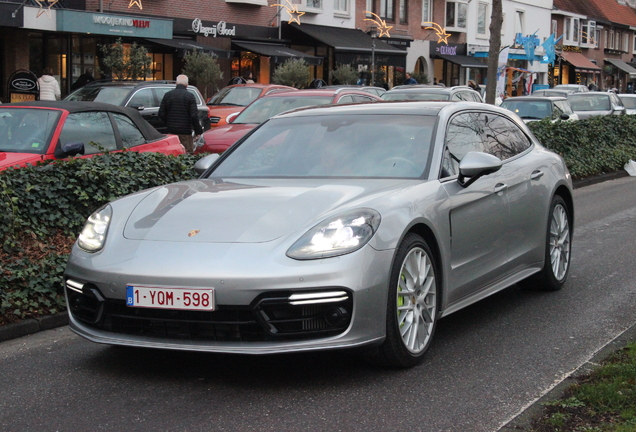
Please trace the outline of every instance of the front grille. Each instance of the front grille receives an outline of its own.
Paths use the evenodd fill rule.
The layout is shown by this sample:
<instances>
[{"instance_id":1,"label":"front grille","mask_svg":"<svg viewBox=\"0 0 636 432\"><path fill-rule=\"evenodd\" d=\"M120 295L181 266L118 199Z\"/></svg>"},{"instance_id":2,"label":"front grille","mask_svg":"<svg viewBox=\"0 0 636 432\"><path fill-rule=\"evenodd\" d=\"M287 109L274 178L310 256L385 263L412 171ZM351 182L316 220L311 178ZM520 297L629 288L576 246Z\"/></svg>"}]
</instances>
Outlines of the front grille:
<instances>
[{"instance_id":1,"label":"front grille","mask_svg":"<svg viewBox=\"0 0 636 432\"><path fill-rule=\"evenodd\" d=\"M124 300L106 300L94 285L84 284L82 290L67 288L70 310L74 317L90 327L114 333L127 335L197 341L226 342L247 342L315 339L340 334L348 328L351 320L353 301L352 297L348 292L344 298L330 303L293 305L289 300L292 293L288 292L270 293L260 296L249 306L239 306L219 305L216 311L192 311L127 307Z\"/></svg>"}]
</instances>

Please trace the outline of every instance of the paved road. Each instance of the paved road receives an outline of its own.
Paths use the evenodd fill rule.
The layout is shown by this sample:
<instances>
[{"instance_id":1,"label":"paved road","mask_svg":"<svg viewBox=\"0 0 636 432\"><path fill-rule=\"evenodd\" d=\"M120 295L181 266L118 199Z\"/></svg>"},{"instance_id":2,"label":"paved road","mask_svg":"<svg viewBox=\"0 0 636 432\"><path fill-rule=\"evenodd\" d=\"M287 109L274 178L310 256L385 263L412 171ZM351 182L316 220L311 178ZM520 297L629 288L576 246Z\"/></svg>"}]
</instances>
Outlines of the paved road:
<instances>
[{"instance_id":1,"label":"paved road","mask_svg":"<svg viewBox=\"0 0 636 432\"><path fill-rule=\"evenodd\" d=\"M5 431L265 431L454 431L471 432L494 431L636 321L636 178L625 178L576 190L577 217L572 272L565 288L557 293L529 292L513 287L440 321L436 341L422 366L408 370L386 370L365 365L346 352L278 356L248 357L127 349L96 345L75 336L65 327L0 344L0 430Z\"/></svg>"}]
</instances>

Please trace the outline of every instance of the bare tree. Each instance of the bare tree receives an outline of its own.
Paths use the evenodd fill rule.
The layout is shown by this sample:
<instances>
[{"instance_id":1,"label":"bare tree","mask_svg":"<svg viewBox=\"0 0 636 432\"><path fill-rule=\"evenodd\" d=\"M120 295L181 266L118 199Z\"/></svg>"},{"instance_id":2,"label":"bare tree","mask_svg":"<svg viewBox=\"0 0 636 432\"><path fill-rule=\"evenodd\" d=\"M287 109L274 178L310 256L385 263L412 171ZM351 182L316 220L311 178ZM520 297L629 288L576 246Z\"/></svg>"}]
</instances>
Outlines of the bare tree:
<instances>
[{"instance_id":1,"label":"bare tree","mask_svg":"<svg viewBox=\"0 0 636 432\"><path fill-rule=\"evenodd\" d=\"M496 88L497 76L498 60L501 44L501 30L503 21L502 0L493 0L492 9L491 22L489 27L490 33L490 44L489 48L487 76L486 102L494 105L496 97Z\"/></svg>"}]
</instances>

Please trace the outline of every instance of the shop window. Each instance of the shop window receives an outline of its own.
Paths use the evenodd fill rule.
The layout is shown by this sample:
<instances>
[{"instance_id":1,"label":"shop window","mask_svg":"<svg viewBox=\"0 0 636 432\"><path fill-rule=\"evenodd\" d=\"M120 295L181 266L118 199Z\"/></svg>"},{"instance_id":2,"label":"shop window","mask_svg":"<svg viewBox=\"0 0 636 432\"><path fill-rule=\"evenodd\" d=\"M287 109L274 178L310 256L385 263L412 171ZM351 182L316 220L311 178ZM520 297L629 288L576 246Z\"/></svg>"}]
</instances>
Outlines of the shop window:
<instances>
[{"instance_id":1,"label":"shop window","mask_svg":"<svg viewBox=\"0 0 636 432\"><path fill-rule=\"evenodd\" d=\"M349 13L349 0L334 0L334 10L335 14L346 15L350 14Z\"/></svg>"},{"instance_id":2,"label":"shop window","mask_svg":"<svg viewBox=\"0 0 636 432\"><path fill-rule=\"evenodd\" d=\"M381 0L380 3L380 14L381 18L386 20L393 21L394 21L394 1L392 0Z\"/></svg>"},{"instance_id":3,"label":"shop window","mask_svg":"<svg viewBox=\"0 0 636 432\"><path fill-rule=\"evenodd\" d=\"M407 13L406 0L398 0L399 2L399 12L400 22L403 23L407 23Z\"/></svg>"},{"instance_id":4,"label":"shop window","mask_svg":"<svg viewBox=\"0 0 636 432\"><path fill-rule=\"evenodd\" d=\"M457 0L453 1L446 1L446 18L445 22L446 28L450 30L461 31L465 31L467 23L467 13L468 5L466 1L462 0Z\"/></svg>"}]
</instances>

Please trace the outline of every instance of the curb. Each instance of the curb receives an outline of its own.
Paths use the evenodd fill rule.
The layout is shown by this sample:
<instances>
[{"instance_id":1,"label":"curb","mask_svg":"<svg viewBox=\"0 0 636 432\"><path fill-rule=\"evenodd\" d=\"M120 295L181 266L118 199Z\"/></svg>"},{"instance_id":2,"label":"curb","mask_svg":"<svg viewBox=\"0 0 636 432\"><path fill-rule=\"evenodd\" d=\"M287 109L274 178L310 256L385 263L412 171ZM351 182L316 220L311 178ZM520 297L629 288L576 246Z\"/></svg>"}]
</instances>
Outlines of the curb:
<instances>
[{"instance_id":1,"label":"curb","mask_svg":"<svg viewBox=\"0 0 636 432\"><path fill-rule=\"evenodd\" d=\"M573 188L575 189L607 181L625 177L629 176L626 170L622 170L616 172L606 173L586 178L575 180L573 182Z\"/></svg>"},{"instance_id":2,"label":"curb","mask_svg":"<svg viewBox=\"0 0 636 432\"><path fill-rule=\"evenodd\" d=\"M588 374L613 353L623 348L630 342L636 340L636 324L634 324L625 330L604 346L589 359L579 367L573 371L564 379L544 395L537 399L498 430L495 432L524 431L531 431L532 422L542 414L545 403L554 400L560 399L565 392L569 387L577 382L577 377Z\"/></svg>"},{"instance_id":3,"label":"curb","mask_svg":"<svg viewBox=\"0 0 636 432\"><path fill-rule=\"evenodd\" d=\"M40 331L47 330L67 325L69 321L67 312L62 312L57 314L45 316L33 319L27 319L23 321L3 326L0 327L0 342L32 334Z\"/></svg>"}]
</instances>

